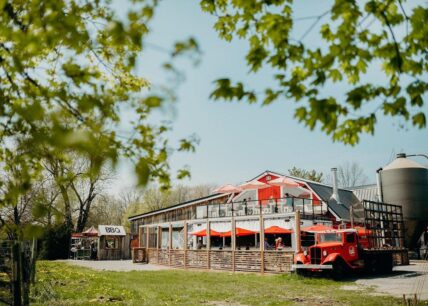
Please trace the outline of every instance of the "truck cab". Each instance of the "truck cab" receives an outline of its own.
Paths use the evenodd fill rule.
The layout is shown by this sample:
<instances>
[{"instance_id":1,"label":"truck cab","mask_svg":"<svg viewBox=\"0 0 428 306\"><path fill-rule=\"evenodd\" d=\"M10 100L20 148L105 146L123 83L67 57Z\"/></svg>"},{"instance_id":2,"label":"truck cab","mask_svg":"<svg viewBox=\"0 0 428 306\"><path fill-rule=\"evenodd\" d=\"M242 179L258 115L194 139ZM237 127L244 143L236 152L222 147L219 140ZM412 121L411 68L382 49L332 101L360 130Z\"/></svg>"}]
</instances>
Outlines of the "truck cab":
<instances>
[{"instance_id":1,"label":"truck cab","mask_svg":"<svg viewBox=\"0 0 428 306\"><path fill-rule=\"evenodd\" d=\"M334 278L341 278L346 271L352 269L364 268L363 250L367 243L363 236L360 238L356 229L346 229L342 230L334 230L315 233L315 244L302 252L297 253L294 260L295 263L294 267L298 273L304 274L305 272L312 271L312 272L328 270L333 271Z\"/></svg>"}]
</instances>

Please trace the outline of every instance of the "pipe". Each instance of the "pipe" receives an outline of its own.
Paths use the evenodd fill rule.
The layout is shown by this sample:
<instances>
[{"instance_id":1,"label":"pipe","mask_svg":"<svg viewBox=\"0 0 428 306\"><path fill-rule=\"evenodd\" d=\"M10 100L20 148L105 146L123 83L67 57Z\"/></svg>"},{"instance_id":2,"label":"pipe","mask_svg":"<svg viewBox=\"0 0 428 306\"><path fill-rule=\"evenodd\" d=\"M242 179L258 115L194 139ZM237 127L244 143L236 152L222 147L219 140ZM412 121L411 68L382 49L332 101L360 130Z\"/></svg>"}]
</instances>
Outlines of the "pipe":
<instances>
[{"instance_id":1,"label":"pipe","mask_svg":"<svg viewBox=\"0 0 428 306\"><path fill-rule=\"evenodd\" d=\"M337 168L331 168L332 175L333 193L331 197L331 199L335 199L337 203L337 204L341 204L339 195L337 179Z\"/></svg>"},{"instance_id":2,"label":"pipe","mask_svg":"<svg viewBox=\"0 0 428 306\"><path fill-rule=\"evenodd\" d=\"M382 168L378 168L380 169L376 170L377 174L376 173L377 183L377 194L378 202L383 202L383 198L381 182L381 174L380 172L384 169Z\"/></svg>"}]
</instances>

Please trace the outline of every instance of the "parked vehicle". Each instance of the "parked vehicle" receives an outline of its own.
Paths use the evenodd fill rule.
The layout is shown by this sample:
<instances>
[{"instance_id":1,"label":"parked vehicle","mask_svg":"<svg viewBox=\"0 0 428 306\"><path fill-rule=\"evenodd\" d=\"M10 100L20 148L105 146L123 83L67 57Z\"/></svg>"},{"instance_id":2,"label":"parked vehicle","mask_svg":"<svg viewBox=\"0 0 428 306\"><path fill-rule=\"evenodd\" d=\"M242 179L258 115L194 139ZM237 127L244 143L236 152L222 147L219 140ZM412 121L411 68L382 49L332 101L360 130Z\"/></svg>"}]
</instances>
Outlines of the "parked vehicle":
<instances>
[{"instance_id":1,"label":"parked vehicle","mask_svg":"<svg viewBox=\"0 0 428 306\"><path fill-rule=\"evenodd\" d=\"M334 279L340 279L347 275L353 271L362 271L370 273L391 273L394 263L394 254L407 254L407 250L403 247L404 243L404 238L402 216L400 206L380 203L376 206L371 205L376 202L372 202L364 205L364 209L365 227L360 228L340 229L328 230L315 233L315 244L306 249L299 252L295 255L293 267L298 274L306 275L315 272L329 272Z\"/></svg>"}]
</instances>

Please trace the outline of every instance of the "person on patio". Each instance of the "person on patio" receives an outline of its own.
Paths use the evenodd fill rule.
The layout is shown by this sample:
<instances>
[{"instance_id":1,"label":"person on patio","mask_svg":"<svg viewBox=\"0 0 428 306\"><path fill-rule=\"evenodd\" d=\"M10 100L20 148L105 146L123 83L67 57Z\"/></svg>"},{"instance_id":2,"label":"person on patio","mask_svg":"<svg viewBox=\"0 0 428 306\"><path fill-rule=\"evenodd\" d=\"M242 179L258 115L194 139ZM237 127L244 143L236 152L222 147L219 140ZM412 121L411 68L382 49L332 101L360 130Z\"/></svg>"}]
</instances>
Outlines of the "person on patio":
<instances>
[{"instance_id":1,"label":"person on patio","mask_svg":"<svg viewBox=\"0 0 428 306\"><path fill-rule=\"evenodd\" d=\"M278 250L282 250L284 247L284 243L283 245L282 239L283 238L279 237L275 240L275 249Z\"/></svg>"},{"instance_id":2,"label":"person on patio","mask_svg":"<svg viewBox=\"0 0 428 306\"><path fill-rule=\"evenodd\" d=\"M268 242L267 236L266 238L265 236L264 243L264 250L271 250L272 248L272 247Z\"/></svg>"}]
</instances>

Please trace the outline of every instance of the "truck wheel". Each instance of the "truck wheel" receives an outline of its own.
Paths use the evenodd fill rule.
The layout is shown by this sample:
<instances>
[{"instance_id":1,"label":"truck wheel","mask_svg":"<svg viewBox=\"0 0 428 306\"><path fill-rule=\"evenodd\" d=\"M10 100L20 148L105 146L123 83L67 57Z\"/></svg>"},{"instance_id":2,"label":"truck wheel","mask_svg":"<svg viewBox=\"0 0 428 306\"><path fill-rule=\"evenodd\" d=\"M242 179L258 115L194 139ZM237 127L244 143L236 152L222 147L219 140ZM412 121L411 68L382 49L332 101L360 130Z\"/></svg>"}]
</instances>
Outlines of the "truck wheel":
<instances>
[{"instance_id":1,"label":"truck wheel","mask_svg":"<svg viewBox=\"0 0 428 306\"><path fill-rule=\"evenodd\" d=\"M343 260L339 258L340 259L336 259L333 263L332 278L337 281L342 280L347 274L348 270L346 265L343 261Z\"/></svg>"}]
</instances>

